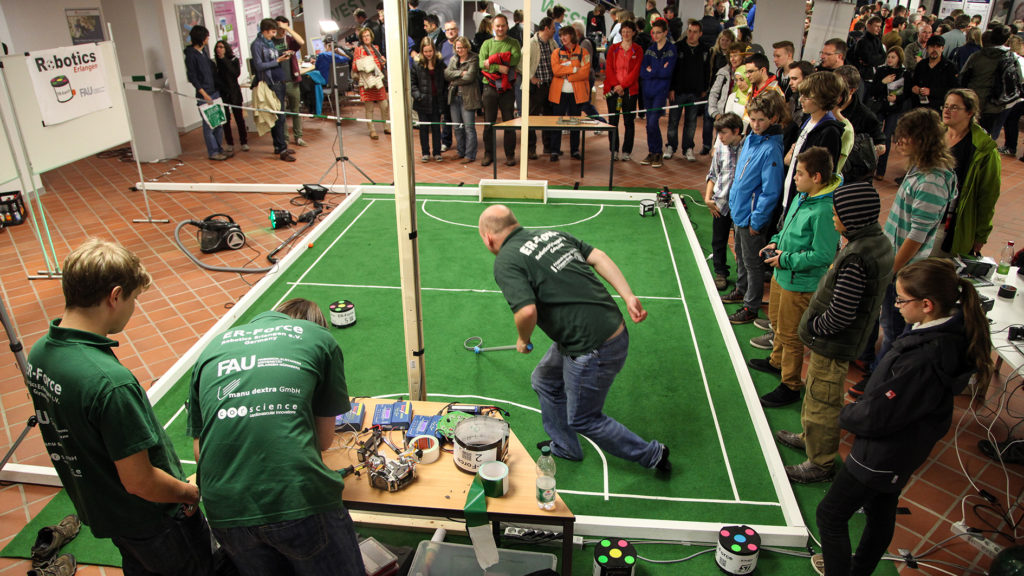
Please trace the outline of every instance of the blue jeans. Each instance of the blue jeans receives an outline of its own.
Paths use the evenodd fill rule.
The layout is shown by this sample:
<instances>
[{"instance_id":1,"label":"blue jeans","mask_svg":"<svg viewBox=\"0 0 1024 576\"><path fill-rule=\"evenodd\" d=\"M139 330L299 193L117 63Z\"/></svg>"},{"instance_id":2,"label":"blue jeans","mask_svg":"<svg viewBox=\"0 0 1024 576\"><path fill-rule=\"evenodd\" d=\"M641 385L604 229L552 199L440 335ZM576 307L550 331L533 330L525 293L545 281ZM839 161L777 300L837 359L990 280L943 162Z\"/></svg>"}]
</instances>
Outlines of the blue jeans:
<instances>
[{"instance_id":1,"label":"blue jeans","mask_svg":"<svg viewBox=\"0 0 1024 576\"><path fill-rule=\"evenodd\" d=\"M570 460L582 460L583 452L577 434L582 434L594 442L604 451L618 457L638 463L647 468L654 468L662 456L663 446L657 441L646 441L617 421L603 413L604 403L615 377L622 368L627 357L629 340L628 331L624 329L619 335L603 343L594 351L574 357L561 353L554 342L532 373L532 387L537 394L541 405L543 426L551 441L553 455Z\"/></svg>"},{"instance_id":2,"label":"blue jeans","mask_svg":"<svg viewBox=\"0 0 1024 576\"><path fill-rule=\"evenodd\" d=\"M476 159L478 146L477 135L475 128L475 122L476 110L466 110L463 106L463 101L461 95L455 93L455 97L450 107L450 112L453 122L460 122L464 125L462 127L456 126L453 129L455 138L457 145L457 151L459 156L472 160Z\"/></svg>"},{"instance_id":3,"label":"blue jeans","mask_svg":"<svg viewBox=\"0 0 1024 576\"><path fill-rule=\"evenodd\" d=\"M223 153L222 143L223 125L219 126L215 129L211 129L206 121L202 119L202 127L204 140L208 154L208 158ZM218 92L209 93L212 99L216 99L220 97ZM231 113L229 109L224 109L225 114L228 115ZM206 102L200 98L199 103L202 104Z\"/></svg>"},{"instance_id":4,"label":"blue jeans","mask_svg":"<svg viewBox=\"0 0 1024 576\"><path fill-rule=\"evenodd\" d=\"M242 575L249 576L285 576L289 575L318 576L366 576L352 520L347 510L341 510L312 515L299 519L263 525L229 528L213 528L215 535Z\"/></svg>"},{"instance_id":5,"label":"blue jeans","mask_svg":"<svg viewBox=\"0 0 1024 576\"><path fill-rule=\"evenodd\" d=\"M883 299L879 319L880 326L883 332L882 344L870 367L872 372L880 361L889 350L896 338L902 334L906 327L906 323L902 315L895 306L896 293L895 288L895 280L886 289Z\"/></svg>"},{"instance_id":6,"label":"blue jeans","mask_svg":"<svg viewBox=\"0 0 1024 576\"><path fill-rule=\"evenodd\" d=\"M116 536L111 539L121 553L123 565L123 573L127 576L210 576L214 575L210 530L201 512L197 511L192 517L165 518L156 535L142 538Z\"/></svg>"},{"instance_id":7,"label":"blue jeans","mask_svg":"<svg viewBox=\"0 0 1024 576\"><path fill-rule=\"evenodd\" d=\"M683 151L694 148L694 139L700 107L691 105L684 108L673 108L669 110L667 136L667 146L674 150L679 150ZM676 93L671 105L681 105L696 102L698 94L689 93ZM685 115L682 142L683 146L679 147L678 126L685 110Z\"/></svg>"},{"instance_id":8,"label":"blue jeans","mask_svg":"<svg viewBox=\"0 0 1024 576\"><path fill-rule=\"evenodd\" d=\"M663 93L651 94L645 93L640 96L642 96L643 106L646 111L646 123L648 150L650 154L662 154L663 146L659 123L660 119L664 113L663 108L667 99L667 95ZM653 108L658 108L658 110L650 110Z\"/></svg>"},{"instance_id":9,"label":"blue jeans","mask_svg":"<svg viewBox=\"0 0 1024 576\"><path fill-rule=\"evenodd\" d=\"M879 492L858 481L845 467L841 467L829 490L818 506L816 516L820 533L825 565L825 573L830 576L871 575L891 542L894 532L896 511L900 492ZM862 507L866 517L866 524L855 554L851 559L851 545L849 533L849 520Z\"/></svg>"},{"instance_id":10,"label":"blue jeans","mask_svg":"<svg viewBox=\"0 0 1024 576\"><path fill-rule=\"evenodd\" d=\"M280 113L271 131L275 154L279 154L283 152L287 149L287 140L285 136L285 127L286 115ZM284 111L284 107L286 88L285 83L279 82L271 87L282 106L282 111Z\"/></svg>"},{"instance_id":11,"label":"blue jeans","mask_svg":"<svg viewBox=\"0 0 1024 576\"><path fill-rule=\"evenodd\" d=\"M764 279L764 262L759 252L767 243L767 238L765 234L750 235L750 227L743 227L736 225L734 229L734 247L737 266L737 274L736 289L744 293L744 306L754 312L758 311L762 302Z\"/></svg>"}]
</instances>

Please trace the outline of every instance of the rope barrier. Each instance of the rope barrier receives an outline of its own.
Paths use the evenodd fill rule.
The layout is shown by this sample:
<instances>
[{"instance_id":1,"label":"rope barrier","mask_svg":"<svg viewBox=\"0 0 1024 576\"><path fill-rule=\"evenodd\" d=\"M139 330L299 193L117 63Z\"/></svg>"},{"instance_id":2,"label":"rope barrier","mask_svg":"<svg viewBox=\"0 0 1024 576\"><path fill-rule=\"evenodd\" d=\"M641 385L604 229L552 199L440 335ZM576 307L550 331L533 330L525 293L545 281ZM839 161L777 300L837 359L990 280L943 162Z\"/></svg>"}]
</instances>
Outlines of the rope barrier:
<instances>
[{"instance_id":1,"label":"rope barrier","mask_svg":"<svg viewBox=\"0 0 1024 576\"><path fill-rule=\"evenodd\" d=\"M247 111L270 113L277 115L290 116L311 119L318 119L340 121L350 121L364 123L383 123L390 124L391 120L384 120L292 112L280 110L273 110L241 105L228 104L221 102L221 106L228 108L236 108ZM182 93L168 88L125 82L125 88L132 88L142 91L161 92L170 94L196 101L201 104L206 102L188 94ZM659 111L667 111L677 108L684 108L706 104L707 100L635 110L631 112L636 115ZM417 122L413 122L413 127L438 125L464 128L465 124L457 122ZM623 115L623 110L601 114L589 115L585 117L598 120L609 117ZM475 125L486 126L494 126L494 123L482 122L476 122Z\"/></svg>"}]
</instances>

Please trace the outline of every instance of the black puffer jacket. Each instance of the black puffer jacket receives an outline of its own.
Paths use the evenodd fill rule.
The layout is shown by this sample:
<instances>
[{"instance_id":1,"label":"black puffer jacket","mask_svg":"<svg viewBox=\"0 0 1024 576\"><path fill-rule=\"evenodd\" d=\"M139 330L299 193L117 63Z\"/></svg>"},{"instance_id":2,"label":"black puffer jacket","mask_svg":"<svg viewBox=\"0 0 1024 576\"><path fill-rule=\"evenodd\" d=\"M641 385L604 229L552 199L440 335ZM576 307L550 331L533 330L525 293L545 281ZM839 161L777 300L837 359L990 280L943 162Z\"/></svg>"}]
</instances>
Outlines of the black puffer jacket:
<instances>
[{"instance_id":1,"label":"black puffer jacket","mask_svg":"<svg viewBox=\"0 0 1024 576\"><path fill-rule=\"evenodd\" d=\"M412 65L410 82L411 92L413 100L413 109L418 112L427 114L439 112L446 106L447 93L444 72L445 68L443 63L438 60L433 71L423 66L417 61Z\"/></svg>"},{"instance_id":2,"label":"black puffer jacket","mask_svg":"<svg viewBox=\"0 0 1024 576\"><path fill-rule=\"evenodd\" d=\"M913 472L927 459L933 447L946 433L951 425L954 396L965 388L973 369L965 355L967 344L962 313L958 309L950 319L939 325L916 330L909 329L893 342L891 350L885 355L867 383L864 394L858 402L842 407L839 425L857 436L845 465L854 477L872 489L889 493L899 491L905 486Z\"/></svg>"}]
</instances>

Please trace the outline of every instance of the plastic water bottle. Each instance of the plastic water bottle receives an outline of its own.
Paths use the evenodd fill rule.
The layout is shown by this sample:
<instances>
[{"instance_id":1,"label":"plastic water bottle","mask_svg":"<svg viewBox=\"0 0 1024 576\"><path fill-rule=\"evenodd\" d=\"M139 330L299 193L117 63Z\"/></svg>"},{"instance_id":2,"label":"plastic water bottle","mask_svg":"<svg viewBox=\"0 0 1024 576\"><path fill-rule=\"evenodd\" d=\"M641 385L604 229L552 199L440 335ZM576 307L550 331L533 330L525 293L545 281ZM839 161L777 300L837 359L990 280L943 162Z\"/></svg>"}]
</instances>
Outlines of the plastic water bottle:
<instances>
[{"instance_id":1,"label":"plastic water bottle","mask_svg":"<svg viewBox=\"0 0 1024 576\"><path fill-rule=\"evenodd\" d=\"M537 501L539 509L552 510L555 508L556 490L556 481L555 477L556 467L549 445L541 447L541 455L537 461L537 471L536 494Z\"/></svg>"},{"instance_id":2,"label":"plastic water bottle","mask_svg":"<svg viewBox=\"0 0 1024 576\"><path fill-rule=\"evenodd\" d=\"M1009 273L1014 254L1014 241L1008 241L1006 246L1002 249L997 267L995 280L998 282L1005 282Z\"/></svg>"}]
</instances>

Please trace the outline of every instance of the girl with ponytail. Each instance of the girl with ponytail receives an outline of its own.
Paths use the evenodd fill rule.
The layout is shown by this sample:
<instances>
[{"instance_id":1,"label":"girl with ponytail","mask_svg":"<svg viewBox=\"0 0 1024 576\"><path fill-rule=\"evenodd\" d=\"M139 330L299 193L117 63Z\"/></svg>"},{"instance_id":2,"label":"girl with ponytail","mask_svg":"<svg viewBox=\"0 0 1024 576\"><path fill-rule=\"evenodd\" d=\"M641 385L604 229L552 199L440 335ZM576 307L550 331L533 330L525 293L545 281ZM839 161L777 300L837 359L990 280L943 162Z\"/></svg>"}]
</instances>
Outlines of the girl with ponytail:
<instances>
[{"instance_id":1,"label":"girl with ponytail","mask_svg":"<svg viewBox=\"0 0 1024 576\"><path fill-rule=\"evenodd\" d=\"M907 323L907 329L898 336L873 373L859 402L845 406L840 413L840 426L856 435L848 458L816 512L823 550L824 572L830 576L872 573L892 540L898 496L913 472L925 462L937 441L950 429L954 396L962 391L973 377L979 385L986 383L993 373L988 325L977 293L971 283L959 277L950 261L933 258L922 260L902 268L897 275L895 306ZM862 506L868 519L856 553L851 557L848 520ZM821 565L821 556L811 559Z\"/></svg>"}]
</instances>

